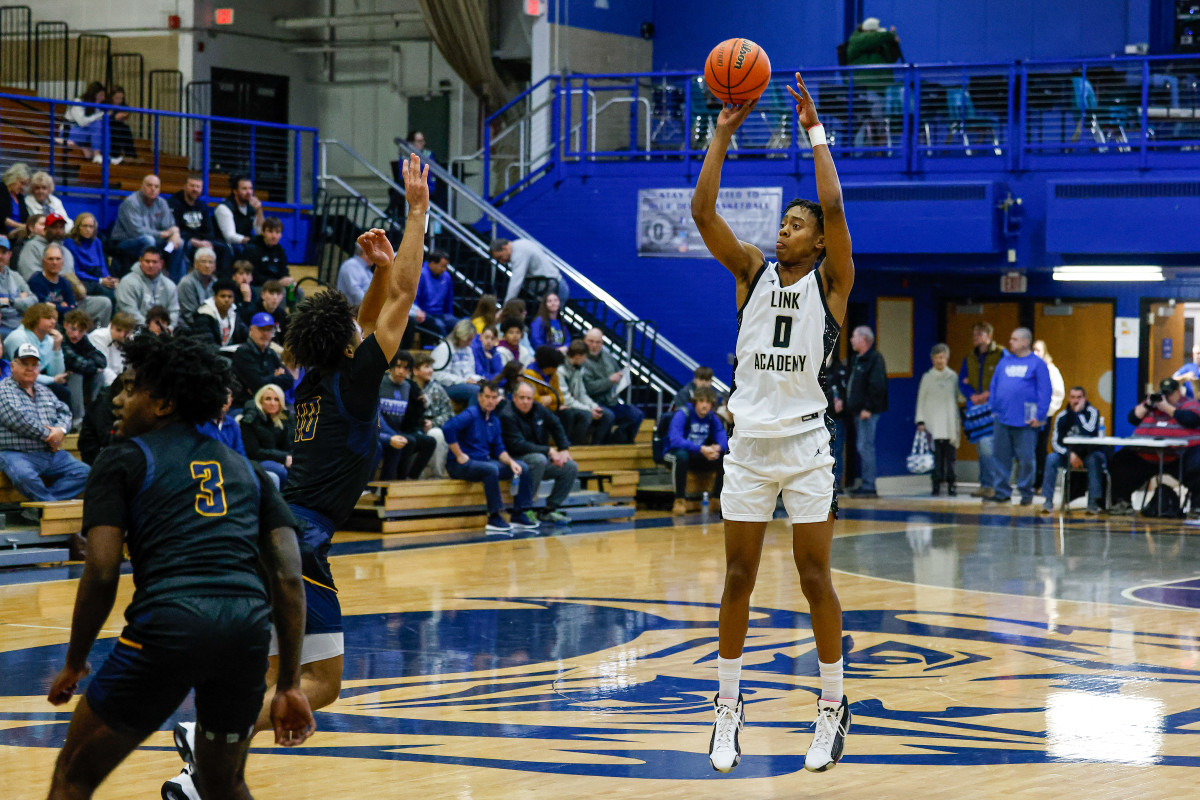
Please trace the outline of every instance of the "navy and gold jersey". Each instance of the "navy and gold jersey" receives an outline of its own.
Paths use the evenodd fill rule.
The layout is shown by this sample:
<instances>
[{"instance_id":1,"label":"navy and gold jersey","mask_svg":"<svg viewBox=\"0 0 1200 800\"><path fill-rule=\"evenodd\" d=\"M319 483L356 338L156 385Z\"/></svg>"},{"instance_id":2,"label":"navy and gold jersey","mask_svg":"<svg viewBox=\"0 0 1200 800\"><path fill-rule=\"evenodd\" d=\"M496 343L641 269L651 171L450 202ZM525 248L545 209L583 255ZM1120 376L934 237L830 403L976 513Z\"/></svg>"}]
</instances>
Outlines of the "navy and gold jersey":
<instances>
[{"instance_id":1,"label":"navy and gold jersey","mask_svg":"<svg viewBox=\"0 0 1200 800\"><path fill-rule=\"evenodd\" d=\"M379 422L379 384L389 364L372 334L366 338L339 372L323 375L312 371L307 374L296 391L293 460L284 494L287 502L318 513L338 527L349 518L369 479L377 458Z\"/></svg>"},{"instance_id":2,"label":"navy and gold jersey","mask_svg":"<svg viewBox=\"0 0 1200 800\"><path fill-rule=\"evenodd\" d=\"M120 440L102 451L92 469L84 495L83 533L97 526L112 526L124 530L134 574L135 594L125 616L131 620L146 606L181 597L208 596L248 596L268 598L258 569L260 531L297 526L294 518L264 472L241 455L187 425L175 424L134 439Z\"/></svg>"}]
</instances>

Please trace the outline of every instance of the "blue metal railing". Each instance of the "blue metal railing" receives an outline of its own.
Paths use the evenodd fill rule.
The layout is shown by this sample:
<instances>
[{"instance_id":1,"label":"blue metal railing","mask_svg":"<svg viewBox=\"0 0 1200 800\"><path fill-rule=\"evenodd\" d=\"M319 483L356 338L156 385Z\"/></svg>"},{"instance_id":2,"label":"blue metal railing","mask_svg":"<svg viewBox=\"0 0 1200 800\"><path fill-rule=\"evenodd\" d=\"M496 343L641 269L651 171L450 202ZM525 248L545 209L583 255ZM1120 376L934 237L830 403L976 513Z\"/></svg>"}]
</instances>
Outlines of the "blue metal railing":
<instances>
[{"instance_id":1,"label":"blue metal railing","mask_svg":"<svg viewBox=\"0 0 1200 800\"><path fill-rule=\"evenodd\" d=\"M1106 164L1150 167L1156 154L1200 150L1200 56L1143 56L1047 61L951 64L915 64L802 70L832 145L850 170L916 174L930 171L1021 170L1039 167L1044 156L1105 156ZM501 201L545 174L573 162L702 159L721 105L706 89L700 72L661 72L549 76L487 119L483 163L485 196ZM806 137L795 135L799 128L794 105L785 89L795 71L778 71L730 146L738 158L778 159L798 171L801 159L811 157Z\"/></svg>"},{"instance_id":2,"label":"blue metal railing","mask_svg":"<svg viewBox=\"0 0 1200 800\"><path fill-rule=\"evenodd\" d=\"M182 177L192 171L204 176L204 198L222 199L229 193L226 186L210 187L210 175L249 176L267 195L267 207L299 218L300 212L311 211L317 188L318 129L314 128L170 111L84 103L43 97L0 93L0 165L24 161L32 170L43 169L55 176L57 193L102 199L100 224L105 226L111 199L122 199L130 190L114 181L110 159L102 159L97 180L89 161L82 158L79 149L66 145L71 125L62 117L68 108L82 106L90 111L123 112L140 116L148 136L149 151L139 147L137 160L130 163L163 176L163 194L182 188ZM109 153L113 142L109 114L92 124L100 126L100 152Z\"/></svg>"}]
</instances>

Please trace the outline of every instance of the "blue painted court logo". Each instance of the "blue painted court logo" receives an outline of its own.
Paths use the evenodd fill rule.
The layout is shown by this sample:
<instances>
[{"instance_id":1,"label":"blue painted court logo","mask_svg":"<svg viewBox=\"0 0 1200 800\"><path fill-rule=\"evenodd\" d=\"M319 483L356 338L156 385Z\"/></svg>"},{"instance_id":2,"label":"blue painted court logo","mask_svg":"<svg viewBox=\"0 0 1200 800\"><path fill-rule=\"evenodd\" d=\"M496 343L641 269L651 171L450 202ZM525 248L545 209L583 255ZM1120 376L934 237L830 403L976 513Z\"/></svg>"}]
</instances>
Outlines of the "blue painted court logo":
<instances>
[{"instance_id":1,"label":"blue painted court logo","mask_svg":"<svg viewBox=\"0 0 1200 800\"><path fill-rule=\"evenodd\" d=\"M471 598L450 611L346 616L346 671L341 700L317 714L319 730L309 744L287 755L393 760L584 776L654 779L737 779L798 773L811 737L818 683L816 653L807 614L768 608L753 608L741 682L747 719L741 766L727 778L712 772L706 757L715 683L716 605L700 603L583 598ZM1200 690L1200 642L1195 636L1050 625L1040 622L931 611L851 610L844 613L846 685L855 716L844 764L977 765L1079 761L1200 766ZM0 746L59 747L70 715L36 702L63 659L65 645L0 653ZM96 668L114 640L99 642L90 663ZM1181 683L1197 688L1156 692L1157 687Z\"/></svg>"}]
</instances>

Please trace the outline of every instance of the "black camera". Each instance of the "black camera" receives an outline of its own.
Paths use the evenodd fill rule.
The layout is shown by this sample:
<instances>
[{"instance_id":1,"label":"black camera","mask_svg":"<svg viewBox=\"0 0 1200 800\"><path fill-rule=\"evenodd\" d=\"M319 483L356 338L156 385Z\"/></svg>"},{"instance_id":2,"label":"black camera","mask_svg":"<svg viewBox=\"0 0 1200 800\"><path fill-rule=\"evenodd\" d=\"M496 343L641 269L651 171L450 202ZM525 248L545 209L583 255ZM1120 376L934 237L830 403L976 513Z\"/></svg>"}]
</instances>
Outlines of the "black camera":
<instances>
[{"instance_id":1,"label":"black camera","mask_svg":"<svg viewBox=\"0 0 1200 800\"><path fill-rule=\"evenodd\" d=\"M1155 405L1163 400L1163 395L1158 393L1153 393L1148 396L1147 403L1150 405Z\"/></svg>"}]
</instances>

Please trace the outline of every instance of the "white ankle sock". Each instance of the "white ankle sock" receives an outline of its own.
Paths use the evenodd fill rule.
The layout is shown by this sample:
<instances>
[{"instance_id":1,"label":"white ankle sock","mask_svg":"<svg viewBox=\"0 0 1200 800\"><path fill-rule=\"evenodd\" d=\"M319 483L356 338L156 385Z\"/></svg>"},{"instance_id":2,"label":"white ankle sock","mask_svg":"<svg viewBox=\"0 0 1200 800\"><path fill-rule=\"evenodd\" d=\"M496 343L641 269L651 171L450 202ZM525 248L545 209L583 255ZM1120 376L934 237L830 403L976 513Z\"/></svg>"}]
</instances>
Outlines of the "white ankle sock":
<instances>
[{"instance_id":1,"label":"white ankle sock","mask_svg":"<svg viewBox=\"0 0 1200 800\"><path fill-rule=\"evenodd\" d=\"M821 699L830 702L840 703L843 696L843 658L829 665L818 660L821 684Z\"/></svg>"},{"instance_id":2,"label":"white ankle sock","mask_svg":"<svg viewBox=\"0 0 1200 800\"><path fill-rule=\"evenodd\" d=\"M735 659L726 659L718 656L717 661L718 681L719 679L718 699L732 700L731 705L736 703L740 690L740 674L742 663L742 656Z\"/></svg>"}]
</instances>

